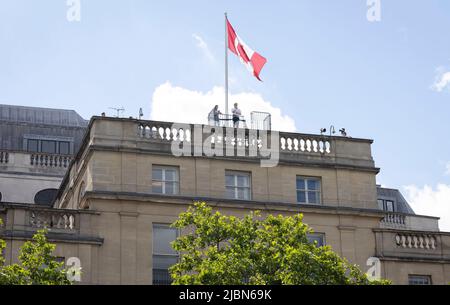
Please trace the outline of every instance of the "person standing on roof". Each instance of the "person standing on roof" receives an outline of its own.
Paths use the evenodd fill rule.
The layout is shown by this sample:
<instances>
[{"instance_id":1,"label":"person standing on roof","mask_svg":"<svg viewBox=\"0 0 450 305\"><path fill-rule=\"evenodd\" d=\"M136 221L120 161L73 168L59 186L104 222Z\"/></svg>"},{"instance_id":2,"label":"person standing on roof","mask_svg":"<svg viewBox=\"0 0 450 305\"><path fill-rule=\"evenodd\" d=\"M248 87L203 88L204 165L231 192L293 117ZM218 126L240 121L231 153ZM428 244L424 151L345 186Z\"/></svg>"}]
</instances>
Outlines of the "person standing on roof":
<instances>
[{"instance_id":1,"label":"person standing on roof","mask_svg":"<svg viewBox=\"0 0 450 305\"><path fill-rule=\"evenodd\" d=\"M238 107L238 103L236 103L235 102L234 107L232 110L232 117L234 128L238 128L239 127L239 123L241 114L241 110Z\"/></svg>"},{"instance_id":2,"label":"person standing on roof","mask_svg":"<svg viewBox=\"0 0 450 305\"><path fill-rule=\"evenodd\" d=\"M214 126L220 126L220 120L219 115L222 114L218 108L218 104L217 106L216 104L213 110L213 116L214 122Z\"/></svg>"}]
</instances>

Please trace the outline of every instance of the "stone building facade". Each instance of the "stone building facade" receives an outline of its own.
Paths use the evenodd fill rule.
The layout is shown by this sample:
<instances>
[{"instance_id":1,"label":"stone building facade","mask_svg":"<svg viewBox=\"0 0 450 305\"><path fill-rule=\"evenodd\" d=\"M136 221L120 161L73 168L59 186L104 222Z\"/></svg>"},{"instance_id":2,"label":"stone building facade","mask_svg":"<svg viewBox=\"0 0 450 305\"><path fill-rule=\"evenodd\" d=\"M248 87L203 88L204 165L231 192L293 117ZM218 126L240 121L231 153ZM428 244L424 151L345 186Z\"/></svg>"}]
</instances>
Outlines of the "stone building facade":
<instances>
[{"instance_id":1,"label":"stone building facade","mask_svg":"<svg viewBox=\"0 0 450 305\"><path fill-rule=\"evenodd\" d=\"M74 110L67 110L7 105L0 104L0 201L27 203L50 204L69 166L73 156L80 147L88 122L83 119Z\"/></svg>"},{"instance_id":2,"label":"stone building facade","mask_svg":"<svg viewBox=\"0 0 450 305\"><path fill-rule=\"evenodd\" d=\"M15 261L20 245L40 226L50 227L50 239L57 243L57 255L64 258L79 257L83 269L82 284L156 284L167 283L167 268L178 259L168 243L182 233L168 227L193 201L202 200L224 213L241 216L253 210L260 210L264 214L304 214L304 221L315 230L310 239L329 245L338 253L367 271L367 259L375 257L380 261L380 276L393 280L397 284L442 284L450 282L450 233L439 231L438 218L416 215L398 191L377 187L376 182L377 169L371 154L372 140L296 133L277 133L264 138L250 130L241 130L195 125L176 125L172 123L103 117L93 117L90 121L82 143L62 181L52 208L40 207L17 203L3 203L0 207L0 216L6 222L1 234L7 241L6 259L10 262ZM212 147L217 148L225 141L233 144L234 154L221 156L207 154L198 143L215 143ZM261 150L265 145L279 152L277 166L261 167L261 160L266 158ZM173 155L177 147L191 153L180 156Z\"/></svg>"}]
</instances>

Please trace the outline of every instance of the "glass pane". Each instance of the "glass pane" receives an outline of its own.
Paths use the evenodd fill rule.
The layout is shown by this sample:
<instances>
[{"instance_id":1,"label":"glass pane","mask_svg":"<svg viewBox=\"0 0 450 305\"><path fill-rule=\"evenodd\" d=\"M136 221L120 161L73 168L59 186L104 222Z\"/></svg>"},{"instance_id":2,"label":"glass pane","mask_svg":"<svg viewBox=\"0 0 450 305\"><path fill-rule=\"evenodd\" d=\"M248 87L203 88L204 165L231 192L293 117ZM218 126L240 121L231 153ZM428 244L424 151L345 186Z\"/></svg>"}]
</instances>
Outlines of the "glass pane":
<instances>
[{"instance_id":1,"label":"glass pane","mask_svg":"<svg viewBox=\"0 0 450 305\"><path fill-rule=\"evenodd\" d=\"M174 181L178 180L176 178L176 170L172 169L166 169L165 172L165 180L168 181Z\"/></svg>"},{"instance_id":2,"label":"glass pane","mask_svg":"<svg viewBox=\"0 0 450 305\"><path fill-rule=\"evenodd\" d=\"M55 152L56 154L56 142L54 141L50 141L44 140L42 141L41 142L41 152L54 154Z\"/></svg>"},{"instance_id":3,"label":"glass pane","mask_svg":"<svg viewBox=\"0 0 450 305\"><path fill-rule=\"evenodd\" d=\"M386 203L386 208L388 212L393 212L394 210L394 205L393 201L391 201L387 200Z\"/></svg>"},{"instance_id":4,"label":"glass pane","mask_svg":"<svg viewBox=\"0 0 450 305\"><path fill-rule=\"evenodd\" d=\"M320 247L324 245L324 238L323 234L308 234L307 238L310 243L312 243L317 242L317 246Z\"/></svg>"},{"instance_id":5,"label":"glass pane","mask_svg":"<svg viewBox=\"0 0 450 305\"><path fill-rule=\"evenodd\" d=\"M244 199L246 200L250 200L251 198L251 193L249 188L245 188L244 191Z\"/></svg>"},{"instance_id":6,"label":"glass pane","mask_svg":"<svg viewBox=\"0 0 450 305\"><path fill-rule=\"evenodd\" d=\"M308 203L318 203L318 193L316 192L308 192Z\"/></svg>"},{"instance_id":7,"label":"glass pane","mask_svg":"<svg viewBox=\"0 0 450 305\"><path fill-rule=\"evenodd\" d=\"M171 247L170 243L175 240L177 236L177 232L174 228L158 226L153 226L153 254L172 254L177 255L176 251Z\"/></svg>"},{"instance_id":8,"label":"glass pane","mask_svg":"<svg viewBox=\"0 0 450 305\"><path fill-rule=\"evenodd\" d=\"M317 180L307 180L307 186L308 190L319 190L319 181Z\"/></svg>"},{"instance_id":9,"label":"glass pane","mask_svg":"<svg viewBox=\"0 0 450 305\"><path fill-rule=\"evenodd\" d=\"M226 175L226 186L235 186L235 176L233 175Z\"/></svg>"},{"instance_id":10,"label":"glass pane","mask_svg":"<svg viewBox=\"0 0 450 305\"><path fill-rule=\"evenodd\" d=\"M237 186L242 187L248 187L249 185L249 177L247 176L242 175L238 175L237 178Z\"/></svg>"},{"instance_id":11,"label":"glass pane","mask_svg":"<svg viewBox=\"0 0 450 305\"><path fill-rule=\"evenodd\" d=\"M165 194L178 194L178 183L174 182L165 182Z\"/></svg>"},{"instance_id":12,"label":"glass pane","mask_svg":"<svg viewBox=\"0 0 450 305\"><path fill-rule=\"evenodd\" d=\"M162 182L158 181L153 181L152 184L152 192L157 194L161 194L163 193L162 186Z\"/></svg>"},{"instance_id":13,"label":"glass pane","mask_svg":"<svg viewBox=\"0 0 450 305\"><path fill-rule=\"evenodd\" d=\"M38 140L28 140L27 143L28 146L27 149L29 152L38 152Z\"/></svg>"},{"instance_id":14,"label":"glass pane","mask_svg":"<svg viewBox=\"0 0 450 305\"><path fill-rule=\"evenodd\" d=\"M70 152L70 146L69 142L60 142L59 145L59 153L62 154L69 154Z\"/></svg>"},{"instance_id":15,"label":"glass pane","mask_svg":"<svg viewBox=\"0 0 450 305\"><path fill-rule=\"evenodd\" d=\"M178 257L176 256L169 256L153 255L153 268L156 269L167 269L178 262Z\"/></svg>"},{"instance_id":16,"label":"glass pane","mask_svg":"<svg viewBox=\"0 0 450 305\"><path fill-rule=\"evenodd\" d=\"M169 272L167 269L153 269L153 285L170 285L172 282Z\"/></svg>"},{"instance_id":17,"label":"glass pane","mask_svg":"<svg viewBox=\"0 0 450 305\"><path fill-rule=\"evenodd\" d=\"M428 276L409 276L409 285L430 285L431 283L431 278Z\"/></svg>"},{"instance_id":18,"label":"glass pane","mask_svg":"<svg viewBox=\"0 0 450 305\"><path fill-rule=\"evenodd\" d=\"M162 169L157 168L153 168L152 175L152 179L155 180L162 180Z\"/></svg>"},{"instance_id":19,"label":"glass pane","mask_svg":"<svg viewBox=\"0 0 450 305\"><path fill-rule=\"evenodd\" d=\"M297 191L297 202L304 203L306 203L306 193L303 191Z\"/></svg>"},{"instance_id":20,"label":"glass pane","mask_svg":"<svg viewBox=\"0 0 450 305\"><path fill-rule=\"evenodd\" d=\"M382 210L384 210L383 200L382 199L378 199L377 201L379 209Z\"/></svg>"},{"instance_id":21,"label":"glass pane","mask_svg":"<svg viewBox=\"0 0 450 305\"><path fill-rule=\"evenodd\" d=\"M235 188L231 187L227 187L226 190L226 198L232 199L236 199L235 196Z\"/></svg>"},{"instance_id":22,"label":"glass pane","mask_svg":"<svg viewBox=\"0 0 450 305\"><path fill-rule=\"evenodd\" d=\"M248 200L250 199L250 192L248 188L238 188L237 190L238 196L237 194L237 199Z\"/></svg>"},{"instance_id":23,"label":"glass pane","mask_svg":"<svg viewBox=\"0 0 450 305\"><path fill-rule=\"evenodd\" d=\"M301 189L301 190L305 189L305 180L301 178L297 178L297 182L296 185L297 189Z\"/></svg>"}]
</instances>

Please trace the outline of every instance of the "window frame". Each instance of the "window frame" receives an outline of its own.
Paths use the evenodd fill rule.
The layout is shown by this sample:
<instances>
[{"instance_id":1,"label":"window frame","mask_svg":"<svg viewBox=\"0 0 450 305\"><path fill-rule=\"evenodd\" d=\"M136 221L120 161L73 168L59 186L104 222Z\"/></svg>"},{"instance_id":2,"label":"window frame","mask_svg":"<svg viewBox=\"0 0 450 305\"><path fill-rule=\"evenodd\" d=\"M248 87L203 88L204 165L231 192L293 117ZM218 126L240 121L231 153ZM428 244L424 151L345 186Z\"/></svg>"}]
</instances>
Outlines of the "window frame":
<instances>
[{"instance_id":1,"label":"window frame","mask_svg":"<svg viewBox=\"0 0 450 305\"><path fill-rule=\"evenodd\" d=\"M176 234L175 240L176 239L180 236L180 230L175 228L170 228L170 224L162 223L152 223L152 284L155 284L154 271L157 270L163 270L165 271L167 269L159 269L154 267L154 260L155 256L158 257L169 257L176 258L178 263L180 259L180 253L176 251L175 250L176 254L159 253L155 252L155 228L159 227L160 228L174 230ZM159 284L162 285L166 285L164 284ZM166 284L169 285L169 283Z\"/></svg>"},{"instance_id":2,"label":"window frame","mask_svg":"<svg viewBox=\"0 0 450 305\"><path fill-rule=\"evenodd\" d=\"M309 242L311 243L311 240L310 242L309 237L311 237L313 238L317 236L320 236L322 240L322 245L318 245L318 247L326 246L326 234L322 232L314 232L312 233L307 233L307 237ZM314 241L313 239L312 244Z\"/></svg>"},{"instance_id":3,"label":"window frame","mask_svg":"<svg viewBox=\"0 0 450 305\"><path fill-rule=\"evenodd\" d=\"M385 211L387 212L391 212L394 213L395 211L395 205L393 200L384 200L385 207ZM389 207L388 203L392 204L392 210L389 209Z\"/></svg>"},{"instance_id":4,"label":"window frame","mask_svg":"<svg viewBox=\"0 0 450 305\"><path fill-rule=\"evenodd\" d=\"M70 155L70 142L68 141L57 141L57 150L59 154L66 155ZM62 153L61 150L61 144L67 144L67 153Z\"/></svg>"},{"instance_id":5,"label":"window frame","mask_svg":"<svg viewBox=\"0 0 450 305\"><path fill-rule=\"evenodd\" d=\"M382 206L382 211L388 213L396 213L397 211L396 205L396 201L392 199L378 198L377 197L377 202L379 209L380 207L380 203ZM388 207L388 203L392 203L392 210L389 210Z\"/></svg>"},{"instance_id":6,"label":"window frame","mask_svg":"<svg viewBox=\"0 0 450 305\"><path fill-rule=\"evenodd\" d=\"M382 199L377 199L377 204L379 209L383 211L385 210L384 207L384 200Z\"/></svg>"},{"instance_id":7,"label":"window frame","mask_svg":"<svg viewBox=\"0 0 450 305\"><path fill-rule=\"evenodd\" d=\"M57 154L58 152L58 141L54 140L50 140L45 139L41 140L40 141L40 150L39 152L46 154ZM44 142L51 142L53 144L53 148L54 148L53 152L43 151Z\"/></svg>"},{"instance_id":8,"label":"window frame","mask_svg":"<svg viewBox=\"0 0 450 305\"><path fill-rule=\"evenodd\" d=\"M322 190L322 178L320 177L307 176L297 175L296 178L295 182L296 194L296 202L299 204L317 205L321 205L323 204L322 195L323 191ZM308 181L315 181L319 183L319 186L317 190L309 190L308 187ZM315 192L317 197L317 202L309 202L309 192ZM300 192L304 192L305 194L305 202L301 202L298 198L298 193ZM299 189L298 186L298 180L303 178L304 182L304 189Z\"/></svg>"},{"instance_id":9,"label":"window frame","mask_svg":"<svg viewBox=\"0 0 450 305\"><path fill-rule=\"evenodd\" d=\"M179 195L180 193L180 170L179 166L167 165L152 165L152 193L154 194L165 195ZM175 180L165 180L166 172L166 170L170 170L175 170ZM174 193L167 193L166 190L166 183L172 183L177 186L174 190ZM156 169L161 169L162 171L161 180L155 179L153 171ZM157 192L154 191L154 182L160 182L161 184L161 193Z\"/></svg>"},{"instance_id":10,"label":"window frame","mask_svg":"<svg viewBox=\"0 0 450 305\"><path fill-rule=\"evenodd\" d=\"M26 139L27 151L28 152L39 152L40 150L40 140L38 139ZM36 149L34 150L30 150L30 141L32 141L36 143Z\"/></svg>"},{"instance_id":11,"label":"window frame","mask_svg":"<svg viewBox=\"0 0 450 305\"><path fill-rule=\"evenodd\" d=\"M233 200L241 200L248 201L252 200L253 196L252 191L253 193L252 182L252 172L250 171L227 170L226 170L225 171L225 198ZM238 177L241 176L246 176L248 179L248 186L239 186L238 183ZM248 199L243 198L239 198L239 190L248 190ZM234 185L228 185L227 182L227 176L233 176L234 180ZM227 190L232 187L234 196L231 198L229 198Z\"/></svg>"},{"instance_id":12,"label":"window frame","mask_svg":"<svg viewBox=\"0 0 450 305\"><path fill-rule=\"evenodd\" d=\"M410 274L408 276L408 285L432 285L432 276L430 275L411 274ZM424 279L426 278L428 283L424 284L425 283L410 283L415 280L417 281L420 278ZM414 278L416 279L413 279Z\"/></svg>"},{"instance_id":13,"label":"window frame","mask_svg":"<svg viewBox=\"0 0 450 305\"><path fill-rule=\"evenodd\" d=\"M67 155L72 155L74 147L74 138L70 137L56 136L47 136L31 134L25 134L23 137L23 150L33 153L52 154L56 155L60 154ZM54 142L55 148L54 153L47 152L43 152L42 147L44 141L50 142ZM68 146L68 153L61 153L61 149L60 147L62 143L67 144ZM35 151L30 149L30 141L35 142L37 146Z\"/></svg>"}]
</instances>

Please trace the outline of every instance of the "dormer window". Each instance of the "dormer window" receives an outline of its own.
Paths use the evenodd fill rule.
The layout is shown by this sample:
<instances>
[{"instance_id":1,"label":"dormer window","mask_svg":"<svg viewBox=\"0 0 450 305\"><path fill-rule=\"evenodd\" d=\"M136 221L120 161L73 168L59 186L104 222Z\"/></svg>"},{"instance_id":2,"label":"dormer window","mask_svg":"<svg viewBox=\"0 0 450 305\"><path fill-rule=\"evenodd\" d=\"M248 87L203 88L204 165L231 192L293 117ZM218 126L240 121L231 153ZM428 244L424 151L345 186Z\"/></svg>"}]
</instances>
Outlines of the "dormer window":
<instances>
[{"instance_id":1,"label":"dormer window","mask_svg":"<svg viewBox=\"0 0 450 305\"><path fill-rule=\"evenodd\" d=\"M388 212L395 212L395 205L393 200L378 199L377 201L378 203L379 209Z\"/></svg>"},{"instance_id":2,"label":"dormer window","mask_svg":"<svg viewBox=\"0 0 450 305\"><path fill-rule=\"evenodd\" d=\"M53 154L69 155L73 153L73 138L57 137L51 137L35 135L24 135L23 150L30 152L35 152Z\"/></svg>"}]
</instances>

